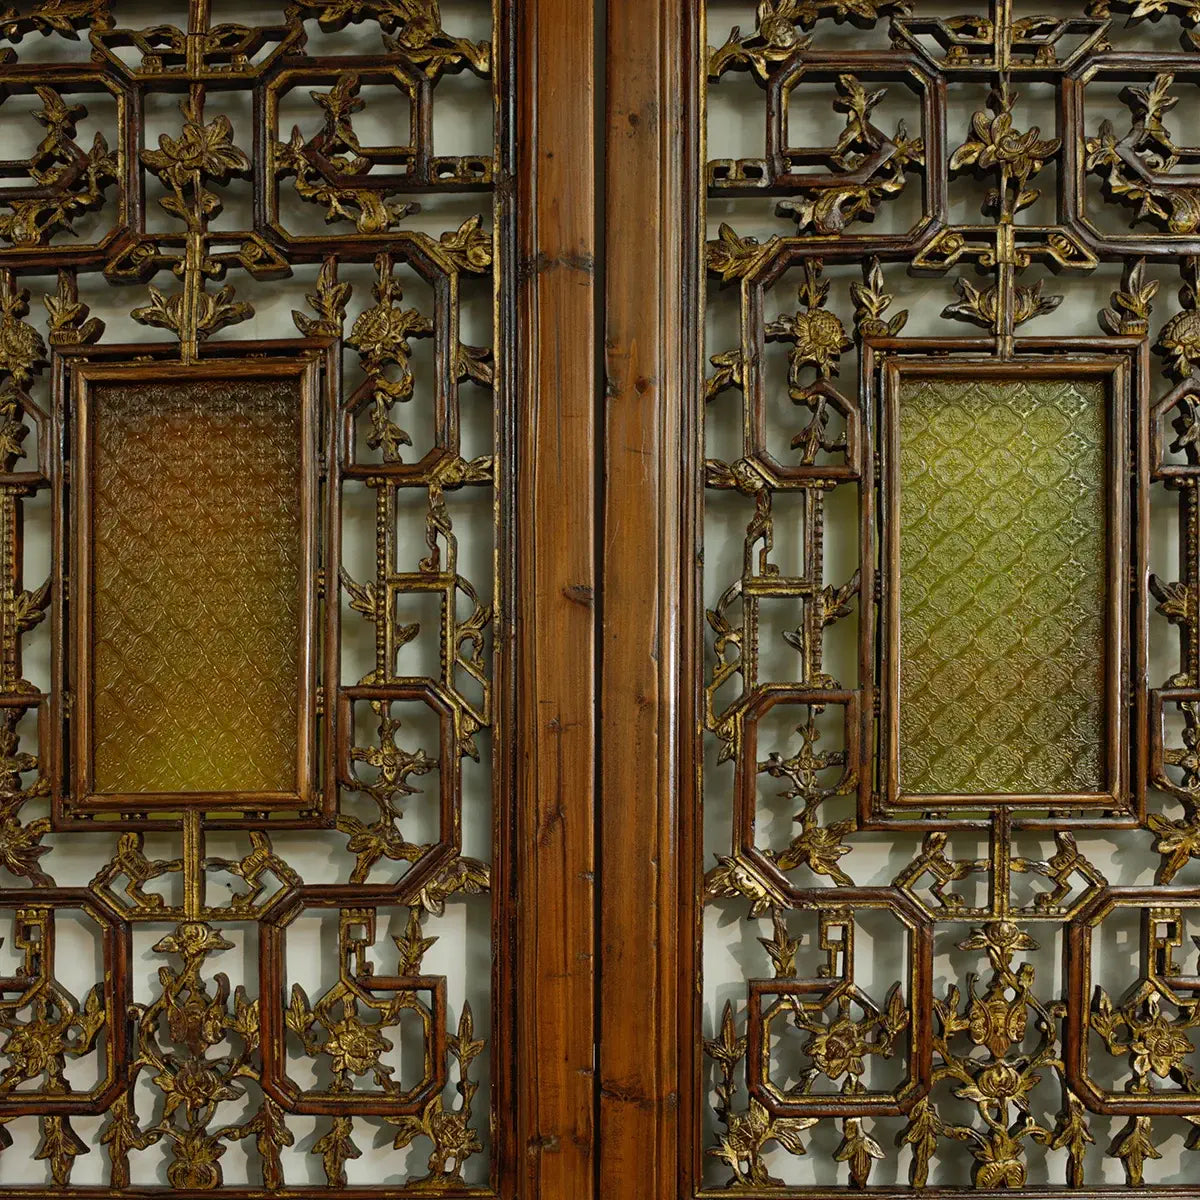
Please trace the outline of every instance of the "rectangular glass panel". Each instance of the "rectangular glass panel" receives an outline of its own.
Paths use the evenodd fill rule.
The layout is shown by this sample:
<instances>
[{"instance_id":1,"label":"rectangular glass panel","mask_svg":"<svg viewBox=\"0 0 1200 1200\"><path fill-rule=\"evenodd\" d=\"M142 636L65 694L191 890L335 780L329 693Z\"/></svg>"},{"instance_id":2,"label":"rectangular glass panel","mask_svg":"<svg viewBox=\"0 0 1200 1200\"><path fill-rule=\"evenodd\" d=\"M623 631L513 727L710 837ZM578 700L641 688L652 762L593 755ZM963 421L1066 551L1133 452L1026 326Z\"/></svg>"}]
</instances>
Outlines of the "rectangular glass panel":
<instances>
[{"instance_id":1,"label":"rectangular glass panel","mask_svg":"<svg viewBox=\"0 0 1200 1200\"><path fill-rule=\"evenodd\" d=\"M904 794L1061 794L1104 790L1107 559L1106 472L1107 425L1105 385L1091 380L902 378L899 397L899 608L900 620L899 783Z\"/></svg>"},{"instance_id":2,"label":"rectangular glass panel","mask_svg":"<svg viewBox=\"0 0 1200 1200\"><path fill-rule=\"evenodd\" d=\"M289 792L297 790L301 614L301 401L295 380L222 380L98 385L90 393L93 664L92 731L94 791L102 793L221 792Z\"/></svg>"}]
</instances>

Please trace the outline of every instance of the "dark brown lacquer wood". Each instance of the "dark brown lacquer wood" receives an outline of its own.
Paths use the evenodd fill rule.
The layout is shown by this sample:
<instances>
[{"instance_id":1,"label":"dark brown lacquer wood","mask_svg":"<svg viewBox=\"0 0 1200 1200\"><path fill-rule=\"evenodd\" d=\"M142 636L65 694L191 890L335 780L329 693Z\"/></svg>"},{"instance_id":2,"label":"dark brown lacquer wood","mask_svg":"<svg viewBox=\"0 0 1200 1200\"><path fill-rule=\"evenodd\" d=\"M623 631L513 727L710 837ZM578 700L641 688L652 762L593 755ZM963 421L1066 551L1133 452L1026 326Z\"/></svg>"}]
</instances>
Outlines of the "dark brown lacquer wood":
<instances>
[{"instance_id":1,"label":"dark brown lacquer wood","mask_svg":"<svg viewBox=\"0 0 1200 1200\"><path fill-rule=\"evenodd\" d=\"M1197 864L1200 854L1198 425L1200 200L1189 120L1197 101L1197 6L1189 0L1082 0L1068 4L692 0L683 6L609 3L601 776L600 1179L606 1196L887 1196L1192 1196L1200 1103ZM922 498L969 541L922 547ZM925 554L940 596L959 597L930 625L917 590ZM1023 556L1011 571L979 531L992 519ZM1005 680L998 645L1019 648L1028 676ZM925 711L939 714L920 746L903 740Z\"/></svg>"},{"instance_id":2,"label":"dark brown lacquer wood","mask_svg":"<svg viewBox=\"0 0 1200 1200\"><path fill-rule=\"evenodd\" d=\"M91 1195L586 1197L593 1186L593 587L595 336L591 6L565 0L357 0L269 5L36 0L0 13L0 513L0 1194L25 1197Z\"/></svg>"}]
</instances>

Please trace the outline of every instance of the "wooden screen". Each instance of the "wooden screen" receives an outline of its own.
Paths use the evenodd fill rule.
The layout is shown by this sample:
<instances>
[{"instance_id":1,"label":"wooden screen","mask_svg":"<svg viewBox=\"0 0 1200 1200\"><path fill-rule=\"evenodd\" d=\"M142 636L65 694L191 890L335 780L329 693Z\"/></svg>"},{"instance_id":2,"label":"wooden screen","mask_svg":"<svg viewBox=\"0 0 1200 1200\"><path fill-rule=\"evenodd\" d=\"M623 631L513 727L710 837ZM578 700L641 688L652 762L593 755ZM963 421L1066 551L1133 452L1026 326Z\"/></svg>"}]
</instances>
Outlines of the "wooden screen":
<instances>
[{"instance_id":1,"label":"wooden screen","mask_svg":"<svg viewBox=\"0 0 1200 1200\"><path fill-rule=\"evenodd\" d=\"M0 13L0 868L0 1191L13 1196L147 1194L619 1197L914 1195L1192 1196L1200 1146L1200 875L1200 188L1196 183L1197 7L1193 0L608 0L373 0L265 5L54 0ZM598 153L595 74L603 62L603 147Z\"/></svg>"},{"instance_id":2,"label":"wooden screen","mask_svg":"<svg viewBox=\"0 0 1200 1200\"><path fill-rule=\"evenodd\" d=\"M578 356L564 393L542 394L563 341L590 340L591 279L539 272L592 237L590 94L563 103L557 77L590 78L593 28L568 4L417 0L232 4L227 0L45 0L0 11L0 897L0 1195L514 1195L527 1179L550 1195L590 1171L588 1142L569 1131L591 1100L590 730L586 723L591 651L588 438L550 457L542 443L593 405L591 355ZM561 475L573 479L577 554L551 508ZM565 213L553 171L536 174L539 153L571 175L580 209ZM541 639L580 665L569 681L531 649ZM542 935L537 896L545 886L561 911L557 928ZM570 731L542 753L544 721L555 711ZM536 1014L580 1003L576 1029ZM572 795L571 820L554 822L560 791Z\"/></svg>"},{"instance_id":3,"label":"wooden screen","mask_svg":"<svg viewBox=\"0 0 1200 1200\"><path fill-rule=\"evenodd\" d=\"M1197 341L1196 5L1175 0L1051 3L712 2L686 8L675 72L696 182L681 203L705 214L695 284L706 293L693 335L685 319L671 333L699 383L681 403L698 431L692 495L662 526L697 551L697 573L682 571L681 811L679 1118L673 1118L683 1193L827 1196L864 1188L892 1197L937 1187L944 1196L1060 1188L1084 1195L1190 1193L1197 1173L1198 934L1197 609Z\"/></svg>"}]
</instances>

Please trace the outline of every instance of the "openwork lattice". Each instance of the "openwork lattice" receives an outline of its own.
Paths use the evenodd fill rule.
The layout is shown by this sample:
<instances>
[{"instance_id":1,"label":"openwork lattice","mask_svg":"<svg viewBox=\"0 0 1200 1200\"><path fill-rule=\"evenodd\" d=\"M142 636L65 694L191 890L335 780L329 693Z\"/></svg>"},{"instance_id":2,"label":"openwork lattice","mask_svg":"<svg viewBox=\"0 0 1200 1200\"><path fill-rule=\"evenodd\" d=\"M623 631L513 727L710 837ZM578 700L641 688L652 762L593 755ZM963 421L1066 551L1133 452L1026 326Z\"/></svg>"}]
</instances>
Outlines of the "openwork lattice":
<instances>
[{"instance_id":1,"label":"openwork lattice","mask_svg":"<svg viewBox=\"0 0 1200 1200\"><path fill-rule=\"evenodd\" d=\"M1190 125L1199 97L1200 6L1188 0L1110 0L1038 6L1003 0L952 7L899 0L708 5L707 350L705 499L704 874L697 919L705 937L703 1001L696 1008L688 1169L699 1188L832 1196L848 1185L896 1195L939 1184L951 1195L1045 1186L1087 1195L1195 1183L1200 1115L1200 891L1200 508L1200 197Z\"/></svg>"},{"instance_id":2,"label":"openwork lattice","mask_svg":"<svg viewBox=\"0 0 1200 1200\"><path fill-rule=\"evenodd\" d=\"M0 13L0 513L0 955L0 1187L49 1196L133 1189L339 1195L359 1187L472 1196L496 1187L492 1116L511 1107L509 1072L492 1059L491 1043L513 1018L507 990L491 980L493 820L509 793L492 761L494 733L508 721L493 638L509 578L501 421L497 182L505 177L505 32L487 0L440 7L435 0L287 3L266 23L221 0L165 5L45 0Z\"/></svg>"}]
</instances>

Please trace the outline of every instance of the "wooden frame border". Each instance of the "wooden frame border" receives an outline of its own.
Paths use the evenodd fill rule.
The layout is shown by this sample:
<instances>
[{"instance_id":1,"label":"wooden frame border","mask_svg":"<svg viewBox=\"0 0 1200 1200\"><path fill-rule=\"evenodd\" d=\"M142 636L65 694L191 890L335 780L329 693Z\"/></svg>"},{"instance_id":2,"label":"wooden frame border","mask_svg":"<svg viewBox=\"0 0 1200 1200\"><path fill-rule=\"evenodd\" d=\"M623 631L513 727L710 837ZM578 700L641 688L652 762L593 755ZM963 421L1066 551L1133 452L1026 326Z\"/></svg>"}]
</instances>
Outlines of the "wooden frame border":
<instances>
[{"instance_id":1,"label":"wooden frame border","mask_svg":"<svg viewBox=\"0 0 1200 1200\"><path fill-rule=\"evenodd\" d=\"M186 365L139 362L74 363L70 371L69 415L58 414L70 431L71 457L69 533L72 589L69 622L69 688L74 701L70 715L70 760L81 774L70 786L70 804L77 809L123 811L146 809L261 809L281 807L308 810L320 804L320 781L317 760L318 664L321 635L316 569L319 552L319 509L320 471L318 463L320 384L317 360L311 357L292 359L221 359ZM93 775L92 701L93 611L91 515L94 444L90 398L97 385L151 383L165 378L177 383L259 380L293 380L300 409L300 484L298 529L301 546L298 684L296 791L263 793L221 792L128 794L94 792Z\"/></svg>"},{"instance_id":2,"label":"wooden frame border","mask_svg":"<svg viewBox=\"0 0 1200 1200\"><path fill-rule=\"evenodd\" d=\"M327 823L336 808L333 695L340 672L340 608L318 602L317 572L337 573L340 556L340 471L333 418L340 400L340 378L332 364L337 345L330 339L317 337L258 342L212 342L203 362L185 368L170 358L170 344L92 346L55 350L51 367L54 401L46 438L48 458L53 462L51 559L53 580L51 677L54 681L47 746L54 825L58 830L81 824L92 830L132 830L171 826L183 811L206 809L205 828L308 828ZM156 369L204 378L296 376L308 393L301 435L308 449L309 463L300 474L311 494L305 586L311 584L313 604L308 615L309 634L303 655L311 698L308 788L264 803L262 797L247 798L236 794L173 796L102 797L102 802L80 802L66 773L67 763L79 759L64 694L80 668L76 656L77 631L66 584L75 572L69 558L76 549L75 509L61 464L78 440L69 417L89 379L114 380L152 376Z\"/></svg>"},{"instance_id":3,"label":"wooden frame border","mask_svg":"<svg viewBox=\"0 0 1200 1200\"><path fill-rule=\"evenodd\" d=\"M1127 629L1123 684L1129 695L1125 803L1118 805L1104 797L1073 808L1059 797L1028 798L1024 811L1019 803L1012 817L1012 830L1113 829L1137 827L1143 813L1149 750L1146 731L1146 680L1148 645L1148 530L1152 459L1147 397L1150 392L1149 345L1139 336L1016 337L1010 358L990 357L991 343L972 338L871 338L863 341L859 388L867 398L868 447L884 436L879 410L888 372L925 362L964 378L978 368L1002 372L1042 370L1052 378L1070 378L1083 364L1106 360L1118 377L1117 386L1128 391L1126 448L1131 461L1127 473L1122 538L1128 539L1128 590L1122 595ZM953 798L944 814L926 818L922 807L937 808L924 797L906 805L889 805L883 798L883 770L873 709L877 696L884 691L888 649L876 649L877 635L886 643L886 604L865 604L859 632L859 677L864 681L862 746L864 758L859 787L860 829L921 831L985 827L989 817L986 798ZM878 575L887 575L885 492L873 452L863 455L864 470L860 541L863 595L874 596ZM886 600L887 578L880 580Z\"/></svg>"},{"instance_id":4,"label":"wooden frame border","mask_svg":"<svg viewBox=\"0 0 1200 1200\"><path fill-rule=\"evenodd\" d=\"M1131 705L1127 704L1129 674L1136 673L1136 641L1125 584L1134 561L1144 563L1144 532L1131 518L1135 488L1145 485L1145 467L1131 451L1136 439L1134 420L1141 398L1136 389L1136 373L1128 355L1102 355L1103 344L1098 338L1094 356L968 361L953 357L889 356L880 363L881 386L878 393L882 560L880 565L882 645L877 684L880 690L879 777L877 781L885 808L972 808L997 806L1095 808L1124 811L1139 805L1137 779L1131 771ZM1105 479L1106 543L1105 629L1108 641L1105 680L1104 792L1072 794L930 794L905 792L899 774L899 702L901 661L899 591L899 484L897 469L900 448L898 408L903 378L914 377L955 380L1035 378L1053 381L1097 378L1105 382L1107 439ZM873 774L868 768L862 772L865 787Z\"/></svg>"}]
</instances>

